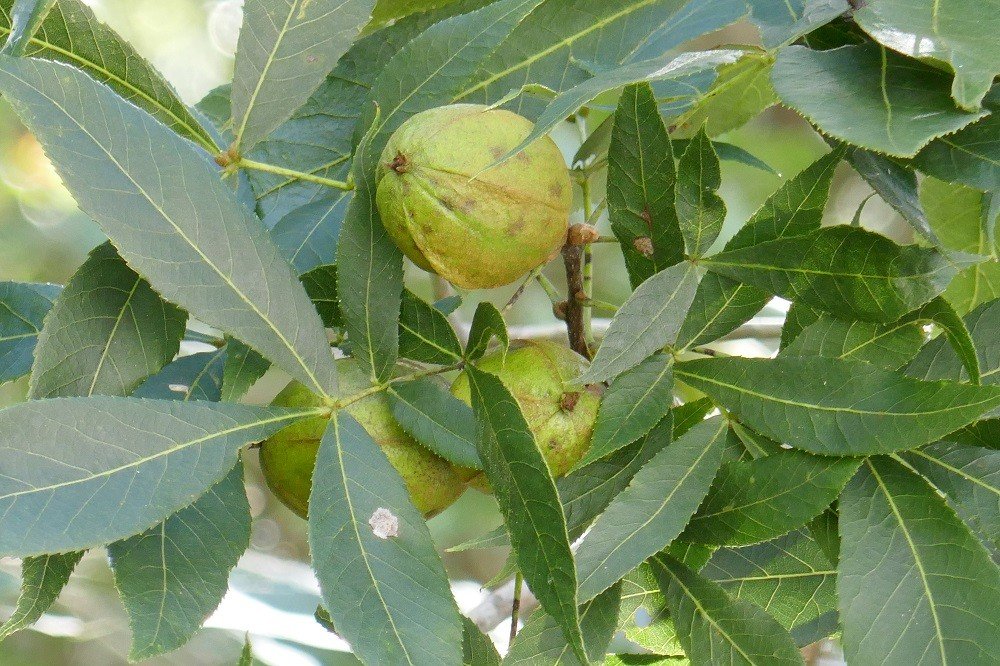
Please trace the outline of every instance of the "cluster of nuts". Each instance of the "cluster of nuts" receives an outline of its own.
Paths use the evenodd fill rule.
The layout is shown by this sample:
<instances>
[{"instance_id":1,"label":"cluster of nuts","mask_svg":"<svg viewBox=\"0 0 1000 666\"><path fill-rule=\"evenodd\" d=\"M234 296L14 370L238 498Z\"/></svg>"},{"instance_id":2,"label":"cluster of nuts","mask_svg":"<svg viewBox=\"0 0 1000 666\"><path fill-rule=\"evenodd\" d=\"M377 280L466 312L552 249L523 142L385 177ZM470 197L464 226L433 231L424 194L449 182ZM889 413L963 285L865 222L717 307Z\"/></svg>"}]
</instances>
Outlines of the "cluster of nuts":
<instances>
[{"instance_id":1,"label":"cluster of nuts","mask_svg":"<svg viewBox=\"0 0 1000 666\"><path fill-rule=\"evenodd\" d=\"M401 126L388 141L380 160L376 201L385 229L406 256L418 266L466 289L483 289L505 285L553 258L567 242L578 245L595 241L593 228L582 225L567 226L573 198L571 184L563 157L554 142L545 136L501 163L533 130L532 122L512 112L475 105L453 105L418 113ZM587 360L566 347L548 342L518 341L507 352L484 357L477 366L497 375L515 397L554 477L565 474L588 450L600 398L591 391L582 391L572 383L586 368ZM452 504L468 486L490 490L482 472L454 466L415 441L394 419L385 395L376 393L345 408L378 443L405 483L415 506L428 517ZM317 417L294 424L263 443L259 453L266 481L277 497L299 515L306 516L316 454L329 417ZM354 359L338 360L340 389L345 395L365 390L369 382ZM288 407L320 406L321 399L294 381L275 398L274 405ZM469 379L463 372L452 385L453 395L470 403Z\"/></svg>"}]
</instances>

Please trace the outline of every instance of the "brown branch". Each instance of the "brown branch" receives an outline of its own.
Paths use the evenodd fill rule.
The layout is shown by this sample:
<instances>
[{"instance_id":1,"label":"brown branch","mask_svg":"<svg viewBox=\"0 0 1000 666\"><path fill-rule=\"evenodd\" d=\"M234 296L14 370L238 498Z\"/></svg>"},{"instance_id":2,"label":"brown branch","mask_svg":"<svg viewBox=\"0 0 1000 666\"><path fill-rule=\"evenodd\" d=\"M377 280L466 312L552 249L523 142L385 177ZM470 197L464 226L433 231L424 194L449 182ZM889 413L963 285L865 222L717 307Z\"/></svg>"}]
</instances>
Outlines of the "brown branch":
<instances>
[{"instance_id":1,"label":"brown branch","mask_svg":"<svg viewBox=\"0 0 1000 666\"><path fill-rule=\"evenodd\" d=\"M581 262L583 253L582 247L578 246L566 245L562 251L567 276L568 296L566 307L566 323L570 346L573 350L589 359L592 357L590 350L586 342L583 307L581 297L585 298L582 264Z\"/></svg>"}]
</instances>

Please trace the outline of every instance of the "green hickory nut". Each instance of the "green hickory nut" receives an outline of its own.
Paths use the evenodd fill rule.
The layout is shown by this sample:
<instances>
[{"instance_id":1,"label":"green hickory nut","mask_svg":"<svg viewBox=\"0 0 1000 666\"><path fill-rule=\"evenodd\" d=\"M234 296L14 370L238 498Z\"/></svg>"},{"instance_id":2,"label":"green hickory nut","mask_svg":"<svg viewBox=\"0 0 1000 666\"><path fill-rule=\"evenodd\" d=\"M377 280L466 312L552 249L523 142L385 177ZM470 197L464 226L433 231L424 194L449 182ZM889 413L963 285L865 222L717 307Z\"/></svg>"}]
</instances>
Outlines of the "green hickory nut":
<instances>
[{"instance_id":1,"label":"green hickory nut","mask_svg":"<svg viewBox=\"0 0 1000 666\"><path fill-rule=\"evenodd\" d=\"M510 111L471 104L459 104L427 110L410 118L391 136L380 158L376 202L385 230L409 259L425 270L438 274L457 286L473 290L503 286L555 257L565 242L573 196L570 178L563 156L551 138L544 136L499 165L490 166L519 145L533 130L532 122Z\"/></svg>"},{"instance_id":2,"label":"green hickory nut","mask_svg":"<svg viewBox=\"0 0 1000 666\"><path fill-rule=\"evenodd\" d=\"M479 369L496 375L517 401L553 477L565 475L589 450L601 396L590 387L584 388L573 382L588 368L587 360L566 346L546 341L514 341L506 354L499 352L485 357L476 365ZM467 404L471 403L470 387L467 374L463 372L452 385L452 393ZM460 470L473 486L482 489L482 480L473 470Z\"/></svg>"},{"instance_id":3,"label":"green hickory nut","mask_svg":"<svg viewBox=\"0 0 1000 666\"><path fill-rule=\"evenodd\" d=\"M380 447L403 480L415 507L427 517L437 514L452 504L465 490L464 480L450 463L422 446L401 428L392 415L388 400L382 392L352 403L344 409L361 424ZM263 443L259 452L261 468L268 487L280 501L301 517L306 518L314 468L320 442L330 418L320 416L299 421L277 433ZM339 388L343 395L359 393L371 385L354 359L338 359L337 363ZM323 406L322 399L294 380L272 401L275 406L295 408Z\"/></svg>"}]
</instances>

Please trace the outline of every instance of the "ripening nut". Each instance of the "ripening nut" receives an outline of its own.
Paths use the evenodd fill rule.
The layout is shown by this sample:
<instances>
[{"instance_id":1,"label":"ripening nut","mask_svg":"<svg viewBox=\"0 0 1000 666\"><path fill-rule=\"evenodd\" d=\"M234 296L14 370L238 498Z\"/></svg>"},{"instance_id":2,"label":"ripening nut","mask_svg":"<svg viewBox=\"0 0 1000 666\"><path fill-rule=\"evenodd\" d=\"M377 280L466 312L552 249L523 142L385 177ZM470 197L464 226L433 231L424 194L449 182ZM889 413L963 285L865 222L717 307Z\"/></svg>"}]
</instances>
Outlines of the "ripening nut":
<instances>
[{"instance_id":1,"label":"ripening nut","mask_svg":"<svg viewBox=\"0 0 1000 666\"><path fill-rule=\"evenodd\" d=\"M410 118L393 134L380 157L376 202L386 231L408 258L421 268L440 275L457 286L470 289L492 288L508 284L554 257L565 242L573 197L569 175L562 154L550 137L542 137L500 165L490 166L520 144L534 128L530 121L510 111L469 104L459 104L427 110Z\"/></svg>"},{"instance_id":2,"label":"ripening nut","mask_svg":"<svg viewBox=\"0 0 1000 666\"><path fill-rule=\"evenodd\" d=\"M573 382L588 366L587 360L566 346L547 341L515 341L506 354L499 352L483 358L476 366L497 376L518 402L527 423L554 477L565 475L584 455L589 448L600 401L599 395L578 385ZM452 384L452 393L467 404L471 402L469 380L464 371ZM473 477L472 485L478 485L475 475L466 474Z\"/></svg>"},{"instance_id":3,"label":"ripening nut","mask_svg":"<svg viewBox=\"0 0 1000 666\"><path fill-rule=\"evenodd\" d=\"M403 430L393 417L386 397L380 393L353 403L344 409L359 422L380 447L403 480L416 508L428 517L438 513L453 503L465 489L462 478L451 464L422 446ZM263 443L259 452L262 471L266 483L279 500L301 517L306 518L314 468L320 441L330 419L326 417L313 417L295 423L277 433ZM358 364L354 359L339 359L337 363L339 388L343 395L357 393L371 386ZM275 406L298 408L323 406L322 399L294 380L272 401Z\"/></svg>"}]
</instances>

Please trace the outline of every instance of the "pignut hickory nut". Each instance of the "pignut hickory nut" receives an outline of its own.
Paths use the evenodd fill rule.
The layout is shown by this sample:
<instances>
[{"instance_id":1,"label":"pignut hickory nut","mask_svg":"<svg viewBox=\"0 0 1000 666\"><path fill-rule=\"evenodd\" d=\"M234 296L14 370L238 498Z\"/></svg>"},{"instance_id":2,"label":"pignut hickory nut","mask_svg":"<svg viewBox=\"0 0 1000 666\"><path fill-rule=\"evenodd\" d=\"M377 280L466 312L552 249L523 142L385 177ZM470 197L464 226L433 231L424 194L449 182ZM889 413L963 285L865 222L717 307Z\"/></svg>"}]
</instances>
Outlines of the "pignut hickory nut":
<instances>
[{"instance_id":1,"label":"pignut hickory nut","mask_svg":"<svg viewBox=\"0 0 1000 666\"><path fill-rule=\"evenodd\" d=\"M460 104L431 109L411 117L392 135L380 159L376 203L384 225L391 238L417 266L440 275L458 287L473 289L492 288L508 284L554 257L565 241L572 202L572 188L564 160L553 140L544 136L499 165L491 166L524 140L533 129L532 122L510 111L469 104Z\"/></svg>"}]
</instances>

